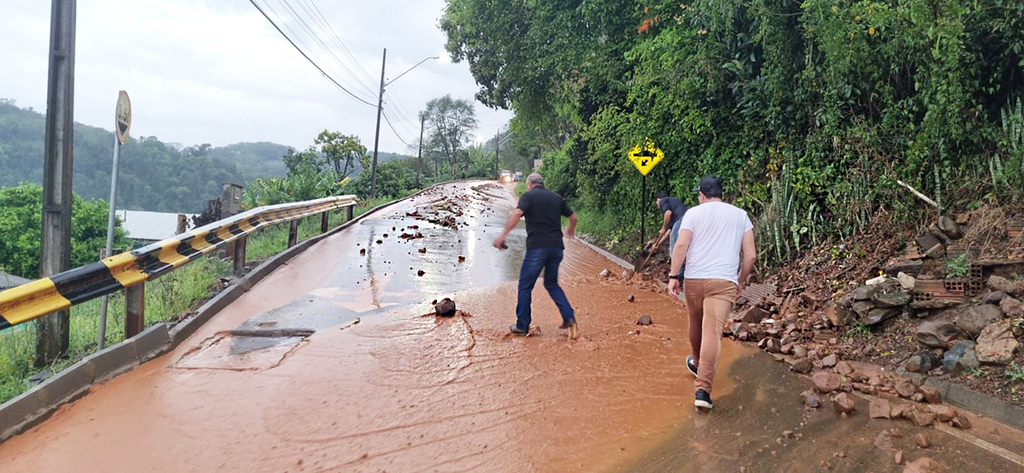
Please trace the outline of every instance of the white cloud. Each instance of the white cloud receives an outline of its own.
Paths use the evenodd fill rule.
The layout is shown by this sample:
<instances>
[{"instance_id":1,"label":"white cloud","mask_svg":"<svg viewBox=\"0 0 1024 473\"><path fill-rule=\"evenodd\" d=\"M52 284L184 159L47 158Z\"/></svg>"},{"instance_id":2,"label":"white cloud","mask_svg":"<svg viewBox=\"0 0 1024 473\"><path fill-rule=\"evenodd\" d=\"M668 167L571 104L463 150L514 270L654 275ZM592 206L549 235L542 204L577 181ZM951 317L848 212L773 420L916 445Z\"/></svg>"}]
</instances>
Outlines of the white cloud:
<instances>
[{"instance_id":1,"label":"white cloud","mask_svg":"<svg viewBox=\"0 0 1024 473\"><path fill-rule=\"evenodd\" d=\"M328 129L357 134L365 145L372 148L376 109L356 102L320 75L247 1L227 2L215 0L94 0L78 3L76 50L76 121L112 130L114 104L119 89L128 90L133 102L133 136L156 136L169 142L225 144L242 141L273 141L297 147L308 146L320 130ZM333 77L369 102L376 104L382 48L388 47L387 80L395 77L424 58L443 51L445 36L435 27L444 5L443 0L418 1L336 2L321 0L316 5L362 68L344 55L329 36L317 31L350 71L345 71L335 58L322 52L294 20L279 24ZM50 2L0 1L0 44L5 44L0 60L0 97L15 98L20 105L45 111ZM477 88L465 64L451 64L445 52L440 60L430 60L394 82L385 97L393 124L404 140L415 145L420 128L416 115L430 99L444 94L471 99ZM477 103L479 123L478 140L486 140L511 117L509 112L495 112ZM409 151L382 120L381 150ZM288 17L280 2L259 2ZM288 2L301 14L309 0Z\"/></svg>"}]
</instances>

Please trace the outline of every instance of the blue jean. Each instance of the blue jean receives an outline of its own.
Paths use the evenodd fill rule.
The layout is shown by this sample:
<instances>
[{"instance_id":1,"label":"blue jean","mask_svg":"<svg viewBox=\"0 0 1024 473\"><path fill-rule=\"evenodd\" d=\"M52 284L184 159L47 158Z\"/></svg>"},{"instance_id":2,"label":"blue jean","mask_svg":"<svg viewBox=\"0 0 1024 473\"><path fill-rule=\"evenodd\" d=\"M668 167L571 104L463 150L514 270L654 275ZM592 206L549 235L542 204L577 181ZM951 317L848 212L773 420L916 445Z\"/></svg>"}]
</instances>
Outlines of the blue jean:
<instances>
[{"instance_id":1,"label":"blue jean","mask_svg":"<svg viewBox=\"0 0 1024 473\"><path fill-rule=\"evenodd\" d=\"M532 292L536 282L542 270L544 271L544 286L555 303L564 321L574 320L574 311L563 290L558 284L558 273L560 264L563 258L563 249L556 247L545 247L541 248L527 249L521 270L518 288L518 301L516 309L517 321L517 328L528 331L531 321L531 312Z\"/></svg>"},{"instance_id":2,"label":"blue jean","mask_svg":"<svg viewBox=\"0 0 1024 473\"><path fill-rule=\"evenodd\" d=\"M682 219L680 217L673 225L670 231L669 252L670 256L674 250L675 244L678 238L678 235L681 227L681 223Z\"/></svg>"}]
</instances>

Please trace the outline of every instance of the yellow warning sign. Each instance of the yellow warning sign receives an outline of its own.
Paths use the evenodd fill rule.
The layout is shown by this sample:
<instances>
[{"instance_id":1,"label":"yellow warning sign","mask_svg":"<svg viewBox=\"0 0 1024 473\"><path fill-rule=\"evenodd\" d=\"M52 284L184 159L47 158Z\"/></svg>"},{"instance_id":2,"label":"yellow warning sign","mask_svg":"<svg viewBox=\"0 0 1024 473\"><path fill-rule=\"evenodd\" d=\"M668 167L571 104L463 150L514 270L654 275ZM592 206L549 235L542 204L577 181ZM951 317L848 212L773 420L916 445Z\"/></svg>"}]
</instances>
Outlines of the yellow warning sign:
<instances>
[{"instance_id":1,"label":"yellow warning sign","mask_svg":"<svg viewBox=\"0 0 1024 473\"><path fill-rule=\"evenodd\" d=\"M643 176L646 176L664 157L664 153L660 149L656 147L654 142L648 138L643 143L639 144L630 150L628 154L629 158Z\"/></svg>"}]
</instances>

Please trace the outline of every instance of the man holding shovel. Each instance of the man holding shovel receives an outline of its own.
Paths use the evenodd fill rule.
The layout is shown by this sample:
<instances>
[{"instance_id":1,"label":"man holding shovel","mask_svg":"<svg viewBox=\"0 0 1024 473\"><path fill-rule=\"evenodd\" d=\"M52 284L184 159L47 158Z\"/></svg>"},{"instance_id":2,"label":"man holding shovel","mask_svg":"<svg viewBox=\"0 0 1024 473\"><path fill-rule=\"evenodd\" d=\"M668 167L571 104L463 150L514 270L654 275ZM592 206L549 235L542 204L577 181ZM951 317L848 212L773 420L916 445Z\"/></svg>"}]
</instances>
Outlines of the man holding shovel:
<instances>
[{"instance_id":1,"label":"man holding shovel","mask_svg":"<svg viewBox=\"0 0 1024 473\"><path fill-rule=\"evenodd\" d=\"M678 199L674 197L669 197L665 192L657 194L656 203L663 215L663 225L659 232L658 236L650 249L648 256L640 266L635 267L635 271L641 271L647 264L658 250L667 236L669 239L669 251L670 255L678 237L681 221L688 208Z\"/></svg>"}]
</instances>

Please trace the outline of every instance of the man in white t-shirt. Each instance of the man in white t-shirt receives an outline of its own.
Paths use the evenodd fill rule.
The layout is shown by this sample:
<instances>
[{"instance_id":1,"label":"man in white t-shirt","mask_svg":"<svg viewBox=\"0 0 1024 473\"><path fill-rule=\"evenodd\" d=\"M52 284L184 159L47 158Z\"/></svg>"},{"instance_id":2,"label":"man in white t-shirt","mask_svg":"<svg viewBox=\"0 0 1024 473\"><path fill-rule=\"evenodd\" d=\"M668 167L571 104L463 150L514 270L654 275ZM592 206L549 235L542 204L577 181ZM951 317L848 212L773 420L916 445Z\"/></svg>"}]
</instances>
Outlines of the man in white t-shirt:
<instances>
[{"instance_id":1,"label":"man in white t-shirt","mask_svg":"<svg viewBox=\"0 0 1024 473\"><path fill-rule=\"evenodd\" d=\"M720 338L724 324L733 304L751 272L756 258L756 251L752 224L745 211L722 201L722 180L711 175L702 179L697 188L700 205L689 209L683 217L677 242L672 251L668 290L674 297L679 295L679 272L685 263L683 291L689 317L689 336L693 352L686 360L687 368L696 378L695 407L705 409L712 408L711 391L721 344Z\"/></svg>"}]
</instances>

